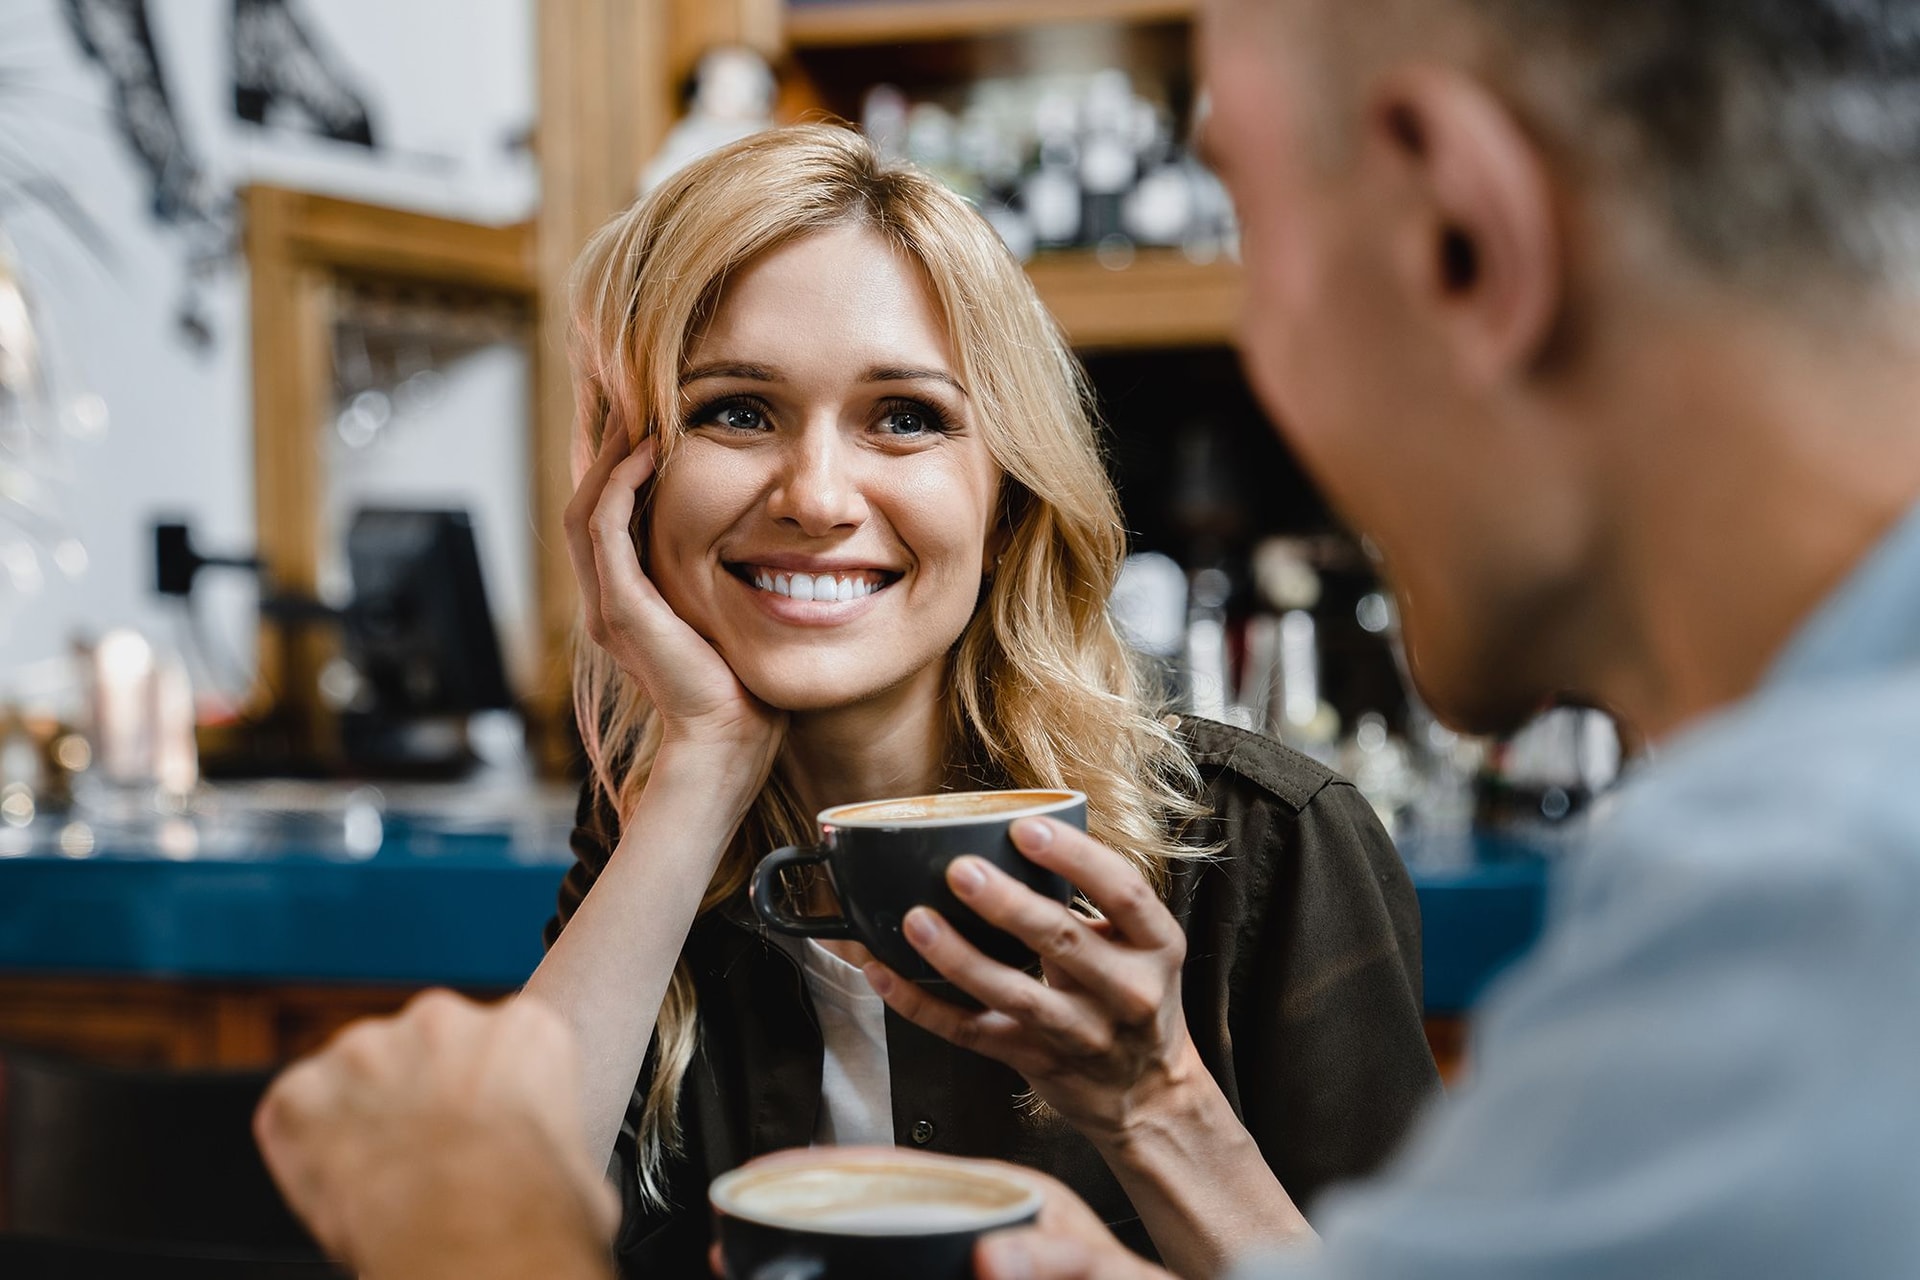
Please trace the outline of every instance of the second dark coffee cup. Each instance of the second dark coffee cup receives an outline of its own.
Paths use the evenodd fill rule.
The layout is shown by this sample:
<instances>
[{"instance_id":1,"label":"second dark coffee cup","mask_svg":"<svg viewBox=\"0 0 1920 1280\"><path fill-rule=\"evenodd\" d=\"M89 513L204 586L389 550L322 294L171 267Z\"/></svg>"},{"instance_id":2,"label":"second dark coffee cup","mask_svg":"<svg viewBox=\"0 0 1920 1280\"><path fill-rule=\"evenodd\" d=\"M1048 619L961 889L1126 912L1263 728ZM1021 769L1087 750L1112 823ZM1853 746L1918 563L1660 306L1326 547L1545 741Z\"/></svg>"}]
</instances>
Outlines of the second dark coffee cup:
<instances>
[{"instance_id":1,"label":"second dark coffee cup","mask_svg":"<svg viewBox=\"0 0 1920 1280\"><path fill-rule=\"evenodd\" d=\"M946 867L959 855L977 855L1044 896L1067 903L1073 891L1063 878L1028 861L1013 844L1009 830L1020 819L1043 816L1086 830L1086 797L1075 791L1038 789L950 793L834 806L817 814L822 839L818 846L782 848L766 856L756 868L749 891L756 912L769 929L792 936L857 940L882 962L911 981L944 989L947 985L902 936L902 919L916 904L934 908L982 952L1003 963L1024 968L1034 956L1016 937L988 924L954 897L946 882ZM795 910L782 875L791 869L823 868L842 912L836 915L807 915Z\"/></svg>"}]
</instances>

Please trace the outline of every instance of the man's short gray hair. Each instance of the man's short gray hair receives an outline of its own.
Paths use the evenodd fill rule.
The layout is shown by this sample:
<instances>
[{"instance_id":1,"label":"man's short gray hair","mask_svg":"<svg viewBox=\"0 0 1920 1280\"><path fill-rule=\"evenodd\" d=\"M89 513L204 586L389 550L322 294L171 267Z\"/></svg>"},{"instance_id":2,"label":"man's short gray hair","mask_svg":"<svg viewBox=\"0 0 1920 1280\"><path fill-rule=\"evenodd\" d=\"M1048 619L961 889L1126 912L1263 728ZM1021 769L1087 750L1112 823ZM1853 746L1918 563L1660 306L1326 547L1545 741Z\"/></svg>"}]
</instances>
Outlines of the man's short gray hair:
<instances>
[{"instance_id":1,"label":"man's short gray hair","mask_svg":"<svg viewBox=\"0 0 1920 1280\"><path fill-rule=\"evenodd\" d=\"M1577 153L1609 135L1623 140L1623 168L1667 213L1681 242L1714 267L1757 282L1814 271L1876 288L1920 294L1920 0L1456 0L1487 19L1495 39L1507 45L1522 90L1557 132L1580 131L1556 140Z\"/></svg>"}]
</instances>

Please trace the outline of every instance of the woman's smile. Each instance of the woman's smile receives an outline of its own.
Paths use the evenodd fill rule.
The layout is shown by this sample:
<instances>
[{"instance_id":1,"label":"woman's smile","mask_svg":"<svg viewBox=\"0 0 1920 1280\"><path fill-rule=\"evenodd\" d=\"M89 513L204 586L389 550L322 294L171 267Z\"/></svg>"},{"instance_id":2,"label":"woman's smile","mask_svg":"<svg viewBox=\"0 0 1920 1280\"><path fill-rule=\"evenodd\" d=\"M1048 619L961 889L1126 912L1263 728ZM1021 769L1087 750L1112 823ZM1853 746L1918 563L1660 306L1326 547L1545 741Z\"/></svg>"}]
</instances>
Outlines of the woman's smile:
<instances>
[{"instance_id":1,"label":"woman's smile","mask_svg":"<svg viewBox=\"0 0 1920 1280\"><path fill-rule=\"evenodd\" d=\"M725 570L755 598L755 604L775 620L805 626L839 626L870 613L876 596L903 580L902 572L870 567L828 568L801 568L790 559L726 562Z\"/></svg>"}]
</instances>

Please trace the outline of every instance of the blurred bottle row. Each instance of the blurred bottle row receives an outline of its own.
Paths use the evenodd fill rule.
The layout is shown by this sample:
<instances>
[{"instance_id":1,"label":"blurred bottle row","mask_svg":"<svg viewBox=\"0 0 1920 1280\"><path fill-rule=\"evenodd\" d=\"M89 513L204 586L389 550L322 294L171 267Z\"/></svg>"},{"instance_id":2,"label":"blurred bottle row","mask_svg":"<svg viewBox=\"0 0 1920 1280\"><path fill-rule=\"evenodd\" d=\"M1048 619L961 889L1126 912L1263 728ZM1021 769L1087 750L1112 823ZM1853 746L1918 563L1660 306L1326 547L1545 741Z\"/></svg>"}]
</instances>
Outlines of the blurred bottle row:
<instances>
[{"instance_id":1,"label":"blurred bottle row","mask_svg":"<svg viewBox=\"0 0 1920 1280\"><path fill-rule=\"evenodd\" d=\"M1230 202L1221 184L1198 160L1165 97L1141 93L1124 70L1108 69L1084 75L980 80L969 86L958 111L932 101L913 102L903 90L883 83L866 92L861 125L884 154L928 169L979 207L1019 259L1053 249L1092 248L1116 266L1126 265L1135 246L1179 248L1198 262L1237 252L1237 234Z\"/></svg>"},{"instance_id":2,"label":"blurred bottle row","mask_svg":"<svg viewBox=\"0 0 1920 1280\"><path fill-rule=\"evenodd\" d=\"M1466 859L1473 830L1537 837L1587 809L1620 776L1621 740L1612 719L1596 709L1550 708L1514 735L1501 739L1468 738L1446 729L1422 704L1406 674L1393 599L1368 579L1359 596L1326 590L1327 568L1345 575L1356 555L1341 539L1273 537L1257 545L1244 585L1219 564L1192 571L1156 551L1129 557L1112 605L1122 635L1157 669L1171 704L1187 712L1268 734L1344 774L1368 797L1389 832L1411 856L1437 863ZM1338 665L1375 662L1390 660L1401 676L1392 689L1344 677ZM1228 607L1236 598L1246 603L1236 616Z\"/></svg>"}]
</instances>

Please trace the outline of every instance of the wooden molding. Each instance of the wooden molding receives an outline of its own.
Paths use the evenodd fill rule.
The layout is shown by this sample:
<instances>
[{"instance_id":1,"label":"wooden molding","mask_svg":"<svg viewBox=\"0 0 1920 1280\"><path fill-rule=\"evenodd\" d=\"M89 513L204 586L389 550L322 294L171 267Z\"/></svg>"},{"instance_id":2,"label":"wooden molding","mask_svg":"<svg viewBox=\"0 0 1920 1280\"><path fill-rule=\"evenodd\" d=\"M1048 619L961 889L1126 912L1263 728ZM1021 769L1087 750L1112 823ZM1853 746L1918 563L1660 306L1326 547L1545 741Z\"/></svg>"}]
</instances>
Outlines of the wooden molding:
<instances>
[{"instance_id":1,"label":"wooden molding","mask_svg":"<svg viewBox=\"0 0 1920 1280\"><path fill-rule=\"evenodd\" d=\"M1231 342L1243 291L1239 264L1224 260L1202 265L1191 262L1175 250L1141 251L1127 267L1110 270L1089 253L1063 253L1039 257L1027 264L1028 275L1077 350L1225 345Z\"/></svg>"},{"instance_id":2,"label":"wooden molding","mask_svg":"<svg viewBox=\"0 0 1920 1280\"><path fill-rule=\"evenodd\" d=\"M357 272L387 278L458 284L465 287L531 296L537 286L532 222L495 227L270 186L254 186L246 191L250 251L255 246L256 224L265 219L271 231L274 248L300 263L329 272Z\"/></svg>"},{"instance_id":3,"label":"wooden molding","mask_svg":"<svg viewBox=\"0 0 1920 1280\"><path fill-rule=\"evenodd\" d=\"M665 137L675 115L675 87L671 69L673 31L702 13L703 0L542 0L538 7L540 86L538 146L542 196L534 228L539 333L535 354L536 419L534 472L540 621L545 670L540 699L540 756L550 771L568 766L572 752L569 658L578 602L562 526L563 511L573 492L568 457L575 416L569 362L569 278L573 262L595 230L633 200L639 173Z\"/></svg>"}]
</instances>

